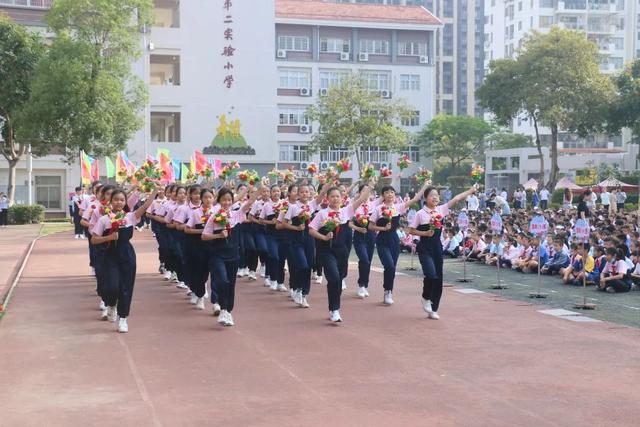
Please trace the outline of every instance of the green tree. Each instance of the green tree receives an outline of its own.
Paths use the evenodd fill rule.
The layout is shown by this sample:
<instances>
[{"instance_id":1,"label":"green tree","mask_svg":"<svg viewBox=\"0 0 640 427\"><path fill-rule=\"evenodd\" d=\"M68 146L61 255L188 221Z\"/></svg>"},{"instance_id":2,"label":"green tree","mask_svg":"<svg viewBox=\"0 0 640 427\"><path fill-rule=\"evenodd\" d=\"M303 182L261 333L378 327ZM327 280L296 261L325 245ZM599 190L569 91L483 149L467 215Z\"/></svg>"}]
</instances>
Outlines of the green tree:
<instances>
[{"instance_id":1,"label":"green tree","mask_svg":"<svg viewBox=\"0 0 640 427\"><path fill-rule=\"evenodd\" d=\"M319 98L316 104L307 109L306 114L310 121L319 123L320 128L313 136L309 147L310 153L340 147L345 148L355 155L359 166L361 163L361 152L370 147L379 147L386 150L397 152L406 146L409 139L408 133L397 125L403 120L407 120L411 116L412 112L402 100L389 100L381 98L379 94L368 89L365 83L357 73L345 78L339 86L331 88L326 95Z\"/></svg>"},{"instance_id":2,"label":"green tree","mask_svg":"<svg viewBox=\"0 0 640 427\"><path fill-rule=\"evenodd\" d=\"M44 49L43 40L38 36L25 30L22 26L15 24L7 17L0 15L0 137L5 142L0 143L0 151L9 164L8 186L7 190L9 201L12 205L15 197L15 187L16 165L21 158L27 151L29 143L24 137L28 123L20 119L24 109L30 97L31 83L34 77L36 68Z\"/></svg>"},{"instance_id":3,"label":"green tree","mask_svg":"<svg viewBox=\"0 0 640 427\"><path fill-rule=\"evenodd\" d=\"M496 132L486 137L485 140L487 146L492 149L512 149L517 148L532 147L533 145L530 137L522 134L516 134L508 132Z\"/></svg>"},{"instance_id":4,"label":"green tree","mask_svg":"<svg viewBox=\"0 0 640 427\"><path fill-rule=\"evenodd\" d=\"M47 54L40 63L32 89L32 98L26 111L26 119L35 124L29 137L34 141L42 141L38 154L48 154L53 147L64 148L68 161L75 159L80 149L98 156L108 155L125 147L127 142L143 123L139 113L146 101L146 93L142 82L131 73L131 63L141 55L141 31L145 31L151 19L152 0L56 0L46 16L46 22L55 33L55 37Z\"/></svg>"},{"instance_id":5,"label":"green tree","mask_svg":"<svg viewBox=\"0 0 640 427\"><path fill-rule=\"evenodd\" d=\"M484 138L494 130L492 126L481 118L464 116L455 116L439 114L429 124L424 127L417 137L417 142L424 147L425 153L435 159L447 159L452 173L461 172L461 163L476 156L481 156L484 150Z\"/></svg>"},{"instance_id":6,"label":"green tree","mask_svg":"<svg viewBox=\"0 0 640 427\"><path fill-rule=\"evenodd\" d=\"M598 50L596 45L585 37L584 33L553 27L549 33L543 34L534 31L525 40L522 46L517 52L517 59L494 61L490 66L490 71L484 84L477 93L481 105L489 110L502 120L507 118L512 119L520 113L525 113L532 119L537 132L537 125L548 127L551 132L551 165L548 185L553 187L558 180L558 134L561 130L584 136L590 133L603 131L606 123L606 111L613 94L613 86L608 78L600 73L598 62ZM498 97L504 101L503 105L497 107Z\"/></svg>"},{"instance_id":7,"label":"green tree","mask_svg":"<svg viewBox=\"0 0 640 427\"><path fill-rule=\"evenodd\" d=\"M625 127L631 129L635 142L640 136L640 59L637 59L626 66L625 70L614 77L615 89L616 94L609 107L608 130L614 133L618 133Z\"/></svg>"}]
</instances>

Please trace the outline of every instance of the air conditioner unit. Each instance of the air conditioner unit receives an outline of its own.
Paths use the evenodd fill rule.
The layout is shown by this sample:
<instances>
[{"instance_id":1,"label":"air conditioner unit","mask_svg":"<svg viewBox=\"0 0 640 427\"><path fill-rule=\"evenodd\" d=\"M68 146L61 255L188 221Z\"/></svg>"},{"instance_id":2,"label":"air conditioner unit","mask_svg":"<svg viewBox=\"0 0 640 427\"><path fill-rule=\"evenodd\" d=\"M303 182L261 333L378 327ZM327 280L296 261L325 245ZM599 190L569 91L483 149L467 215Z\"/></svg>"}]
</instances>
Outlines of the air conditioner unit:
<instances>
[{"instance_id":1,"label":"air conditioner unit","mask_svg":"<svg viewBox=\"0 0 640 427\"><path fill-rule=\"evenodd\" d=\"M154 43L150 42L148 45L148 49L149 51L153 51L155 50L155 46Z\"/></svg>"},{"instance_id":2,"label":"air conditioner unit","mask_svg":"<svg viewBox=\"0 0 640 427\"><path fill-rule=\"evenodd\" d=\"M287 54L287 51L283 49L278 49L277 52L277 58L286 58Z\"/></svg>"},{"instance_id":3,"label":"air conditioner unit","mask_svg":"<svg viewBox=\"0 0 640 427\"><path fill-rule=\"evenodd\" d=\"M359 53L358 60L361 62L367 62L369 59L369 54L367 53Z\"/></svg>"},{"instance_id":4,"label":"air conditioner unit","mask_svg":"<svg viewBox=\"0 0 640 427\"><path fill-rule=\"evenodd\" d=\"M305 171L307 170L310 164L311 163L305 162L301 162L300 165L300 170Z\"/></svg>"},{"instance_id":5,"label":"air conditioner unit","mask_svg":"<svg viewBox=\"0 0 640 427\"><path fill-rule=\"evenodd\" d=\"M310 96L311 94L311 90L308 88L300 88L299 91L299 95L302 96Z\"/></svg>"},{"instance_id":6,"label":"air conditioner unit","mask_svg":"<svg viewBox=\"0 0 640 427\"><path fill-rule=\"evenodd\" d=\"M390 164L387 162L381 162L380 165L381 170L383 168L390 168Z\"/></svg>"},{"instance_id":7,"label":"air conditioner unit","mask_svg":"<svg viewBox=\"0 0 640 427\"><path fill-rule=\"evenodd\" d=\"M340 60L343 61L349 61L350 59L350 54L347 52L341 52L340 55Z\"/></svg>"},{"instance_id":8,"label":"air conditioner unit","mask_svg":"<svg viewBox=\"0 0 640 427\"><path fill-rule=\"evenodd\" d=\"M311 126L309 125L304 124L299 126L299 132L305 134L311 133Z\"/></svg>"},{"instance_id":9,"label":"air conditioner unit","mask_svg":"<svg viewBox=\"0 0 640 427\"><path fill-rule=\"evenodd\" d=\"M321 171L325 171L326 170L330 167L330 163L328 162L320 162L319 167Z\"/></svg>"},{"instance_id":10,"label":"air conditioner unit","mask_svg":"<svg viewBox=\"0 0 640 427\"><path fill-rule=\"evenodd\" d=\"M391 98L391 92L388 90L381 90L380 92L380 96L383 98Z\"/></svg>"},{"instance_id":11,"label":"air conditioner unit","mask_svg":"<svg viewBox=\"0 0 640 427\"><path fill-rule=\"evenodd\" d=\"M319 95L322 96L326 96L328 94L328 90L330 89L327 88L321 88L319 91Z\"/></svg>"},{"instance_id":12,"label":"air conditioner unit","mask_svg":"<svg viewBox=\"0 0 640 427\"><path fill-rule=\"evenodd\" d=\"M420 56L419 59L419 63L422 64L428 64L429 60L428 56Z\"/></svg>"}]
</instances>

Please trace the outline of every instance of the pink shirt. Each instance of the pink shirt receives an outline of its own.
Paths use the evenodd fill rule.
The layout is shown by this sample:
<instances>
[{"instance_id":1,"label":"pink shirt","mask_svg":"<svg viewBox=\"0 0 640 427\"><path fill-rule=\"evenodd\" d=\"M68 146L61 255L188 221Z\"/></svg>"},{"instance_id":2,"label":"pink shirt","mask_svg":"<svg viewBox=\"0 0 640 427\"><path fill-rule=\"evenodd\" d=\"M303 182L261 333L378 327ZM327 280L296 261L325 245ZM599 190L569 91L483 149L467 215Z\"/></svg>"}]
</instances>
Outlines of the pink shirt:
<instances>
[{"instance_id":1,"label":"pink shirt","mask_svg":"<svg viewBox=\"0 0 640 427\"><path fill-rule=\"evenodd\" d=\"M440 214L444 219L449 213L449 209L448 204L443 204L438 206L433 210L426 207L426 206L419 210L413 218L410 227L416 229L421 225L428 224L431 222L431 218L434 213Z\"/></svg>"},{"instance_id":2,"label":"pink shirt","mask_svg":"<svg viewBox=\"0 0 640 427\"><path fill-rule=\"evenodd\" d=\"M175 202L171 200L167 200L159 206L156 210L156 216L166 217L167 214L170 209L174 206L175 206Z\"/></svg>"},{"instance_id":3,"label":"pink shirt","mask_svg":"<svg viewBox=\"0 0 640 427\"><path fill-rule=\"evenodd\" d=\"M375 207L372 211L370 216L370 220L375 223L379 219L383 216L382 213L383 209L388 207L383 203ZM396 212L394 216L402 215L406 213L407 209L406 203L402 202L400 203L395 203L393 206Z\"/></svg>"},{"instance_id":4,"label":"pink shirt","mask_svg":"<svg viewBox=\"0 0 640 427\"><path fill-rule=\"evenodd\" d=\"M197 208L190 211L188 220L186 223L187 227L194 229L198 225L202 225L203 208L202 206ZM215 206L208 210L208 216L212 212Z\"/></svg>"},{"instance_id":5,"label":"pink shirt","mask_svg":"<svg viewBox=\"0 0 640 427\"><path fill-rule=\"evenodd\" d=\"M211 215L208 220L203 231L203 234L213 234L214 231L220 230L224 229L220 225L214 222L215 215L221 210L221 205L216 205L211 210ZM229 226L232 228L238 224L244 222L246 218L246 212L240 209L240 210L233 211L229 212Z\"/></svg>"},{"instance_id":6,"label":"pink shirt","mask_svg":"<svg viewBox=\"0 0 640 427\"><path fill-rule=\"evenodd\" d=\"M90 195L92 196L85 197L80 204L80 209L84 210L83 211L87 209L92 202L93 204L96 200L96 199L95 195Z\"/></svg>"},{"instance_id":7,"label":"pink shirt","mask_svg":"<svg viewBox=\"0 0 640 427\"><path fill-rule=\"evenodd\" d=\"M250 213L253 216L259 219L263 208L263 204L267 203L262 200L256 200L252 206Z\"/></svg>"},{"instance_id":8,"label":"pink shirt","mask_svg":"<svg viewBox=\"0 0 640 427\"><path fill-rule=\"evenodd\" d=\"M155 215L156 215L158 210L166 200L167 199L155 199L152 203L150 207L147 212L150 214Z\"/></svg>"},{"instance_id":9,"label":"pink shirt","mask_svg":"<svg viewBox=\"0 0 640 427\"><path fill-rule=\"evenodd\" d=\"M602 272L603 273L608 273L614 276L620 274L627 274L628 266L624 260L620 260L613 263L607 262Z\"/></svg>"},{"instance_id":10,"label":"pink shirt","mask_svg":"<svg viewBox=\"0 0 640 427\"><path fill-rule=\"evenodd\" d=\"M98 236L102 236L107 229L108 231L111 227L111 221L113 214L101 216L96 223L92 231L92 234ZM124 224L121 228L125 228L132 227L140 221L140 218L136 217L135 212L130 212L125 214L125 219Z\"/></svg>"},{"instance_id":11,"label":"pink shirt","mask_svg":"<svg viewBox=\"0 0 640 427\"><path fill-rule=\"evenodd\" d=\"M285 214L283 219L291 221L301 213L305 205L300 202L298 202L289 205L289 208ZM313 200L307 203L306 206L308 206L310 215L314 213L316 209L316 202ZM279 221L283 221L280 218Z\"/></svg>"},{"instance_id":12,"label":"pink shirt","mask_svg":"<svg viewBox=\"0 0 640 427\"><path fill-rule=\"evenodd\" d=\"M199 206L196 206L190 203L181 205L176 209L173 219L174 222L182 224L186 224L190 218L191 212L199 208Z\"/></svg>"},{"instance_id":13,"label":"pink shirt","mask_svg":"<svg viewBox=\"0 0 640 427\"><path fill-rule=\"evenodd\" d=\"M181 204L174 203L173 205L167 208L167 213L165 217L165 220L167 224L168 224L172 223L177 211L180 207L185 205L186 204L179 205Z\"/></svg>"},{"instance_id":14,"label":"pink shirt","mask_svg":"<svg viewBox=\"0 0 640 427\"><path fill-rule=\"evenodd\" d=\"M264 203L259 218L265 220L266 220L268 216L273 215L276 213L274 209L274 205L278 202L275 203L270 200L270 201Z\"/></svg>"},{"instance_id":15,"label":"pink shirt","mask_svg":"<svg viewBox=\"0 0 640 427\"><path fill-rule=\"evenodd\" d=\"M314 218L309 225L309 227L318 230L322 228L323 224L329 216L329 212L333 209L327 208L318 212ZM349 205L341 208L336 211L339 212L340 223L345 224L352 218L354 214L353 205L349 203Z\"/></svg>"}]
</instances>

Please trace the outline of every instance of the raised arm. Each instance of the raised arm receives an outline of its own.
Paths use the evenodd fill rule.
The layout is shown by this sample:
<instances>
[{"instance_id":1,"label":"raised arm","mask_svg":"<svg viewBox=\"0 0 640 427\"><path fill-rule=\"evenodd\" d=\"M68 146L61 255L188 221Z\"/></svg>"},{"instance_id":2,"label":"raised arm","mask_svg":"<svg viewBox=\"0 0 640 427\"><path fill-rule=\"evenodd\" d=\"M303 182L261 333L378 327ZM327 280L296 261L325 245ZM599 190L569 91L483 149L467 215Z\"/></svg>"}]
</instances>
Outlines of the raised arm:
<instances>
[{"instance_id":1,"label":"raised arm","mask_svg":"<svg viewBox=\"0 0 640 427\"><path fill-rule=\"evenodd\" d=\"M409 207L419 202L423 196L423 195L426 190L431 184L431 182L427 180L426 179L423 185L420 189L414 196L414 197L407 202L406 201L406 206Z\"/></svg>"},{"instance_id":2,"label":"raised arm","mask_svg":"<svg viewBox=\"0 0 640 427\"><path fill-rule=\"evenodd\" d=\"M257 189L251 185L248 188L249 196L248 200L242 205L241 210L245 213L249 211L254 203L257 199L259 193Z\"/></svg>"},{"instance_id":3,"label":"raised arm","mask_svg":"<svg viewBox=\"0 0 640 427\"><path fill-rule=\"evenodd\" d=\"M137 209L135 210L135 214L136 218L142 218L145 213L150 206L153 202L158 192L157 186L153 191L147 198L144 204Z\"/></svg>"},{"instance_id":4,"label":"raised arm","mask_svg":"<svg viewBox=\"0 0 640 427\"><path fill-rule=\"evenodd\" d=\"M356 200L352 201L352 206L354 211L369 199L370 194L377 181L375 177L374 177L365 185L363 189Z\"/></svg>"},{"instance_id":5,"label":"raised arm","mask_svg":"<svg viewBox=\"0 0 640 427\"><path fill-rule=\"evenodd\" d=\"M318 206L321 205L324 198L331 185L324 183L320 191L316 196L315 201Z\"/></svg>"},{"instance_id":6,"label":"raised arm","mask_svg":"<svg viewBox=\"0 0 640 427\"><path fill-rule=\"evenodd\" d=\"M469 196L475 193L476 193L477 189L476 186L472 186L471 188L464 192L457 195L448 202L447 204L449 208L450 209L454 208L456 204L463 201Z\"/></svg>"}]
</instances>

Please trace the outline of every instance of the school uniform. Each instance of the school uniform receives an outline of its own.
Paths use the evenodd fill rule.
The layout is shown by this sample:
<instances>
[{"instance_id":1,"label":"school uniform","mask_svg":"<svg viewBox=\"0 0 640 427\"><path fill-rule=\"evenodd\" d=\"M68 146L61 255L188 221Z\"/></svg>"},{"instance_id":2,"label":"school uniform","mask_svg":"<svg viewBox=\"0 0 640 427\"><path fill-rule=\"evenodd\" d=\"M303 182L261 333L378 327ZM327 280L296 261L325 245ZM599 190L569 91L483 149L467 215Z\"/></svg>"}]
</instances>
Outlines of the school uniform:
<instances>
[{"instance_id":1,"label":"school uniform","mask_svg":"<svg viewBox=\"0 0 640 427\"><path fill-rule=\"evenodd\" d=\"M165 270L169 272L174 272L173 258L170 251L170 239L168 229L166 226L166 220L165 218L173 202L168 199L166 199L158 204L153 211L155 216L162 218L163 219L155 222L155 233L159 248L159 257L164 266Z\"/></svg>"},{"instance_id":2,"label":"school uniform","mask_svg":"<svg viewBox=\"0 0 640 427\"><path fill-rule=\"evenodd\" d=\"M186 283L187 280L186 263L184 252L184 233L183 233L175 228L167 228L169 239L169 245L173 267L179 282ZM176 203L167 209L167 214L165 218L167 224L172 224L178 210L181 205Z\"/></svg>"},{"instance_id":3,"label":"school uniform","mask_svg":"<svg viewBox=\"0 0 640 427\"><path fill-rule=\"evenodd\" d=\"M432 237L421 236L416 249L418 254L423 273L423 285L422 298L427 301L431 301L431 306L434 313L438 311L443 289L443 248L440 240L442 231L441 229L436 229ZM426 206L419 211L414 218L411 227L419 231L428 231L432 216L438 214L444 219L449 213L449 209L448 204L443 204L432 210Z\"/></svg>"},{"instance_id":4,"label":"school uniform","mask_svg":"<svg viewBox=\"0 0 640 427\"><path fill-rule=\"evenodd\" d=\"M289 237L291 245L289 252L289 272L292 279L291 284L291 288L296 291L300 291L304 298L310 294L311 272L315 258L315 239L309 233L309 224L304 222L303 216L306 215L310 218L316 207L316 203L312 201L306 204L299 202L291 204L282 219L289 222L294 226L299 226L305 223L305 229L301 231L289 231Z\"/></svg>"},{"instance_id":5,"label":"school uniform","mask_svg":"<svg viewBox=\"0 0 640 427\"><path fill-rule=\"evenodd\" d=\"M210 245L210 241L203 241L200 234L186 234L186 249L187 267L190 272L191 279L191 291L199 298L203 298L206 292L206 285L209 275L209 268L208 268ZM189 218L185 225L190 229L203 230L208 220L213 208L205 209L201 206L193 209L189 213ZM211 300L212 304L218 303L218 296L212 282Z\"/></svg>"},{"instance_id":6,"label":"school uniform","mask_svg":"<svg viewBox=\"0 0 640 427\"><path fill-rule=\"evenodd\" d=\"M218 294L218 298L221 309L230 313L234 309L236 276L238 268L239 252L239 239L240 235L237 231L237 227L246 220L246 212L241 209L229 212L228 221L229 224L227 230L229 234L226 239L218 239L210 241L208 264L212 282L212 288L216 289ZM211 215L204 226L203 235L209 235L222 233L223 229L219 224L215 223L215 216L221 211L221 206L218 205L212 208Z\"/></svg>"},{"instance_id":7,"label":"school uniform","mask_svg":"<svg viewBox=\"0 0 640 427\"><path fill-rule=\"evenodd\" d=\"M324 224L330 216L330 212L338 217L340 225L333 233L333 237L330 241L316 240L317 259L325 274L327 281L328 307L332 312L340 309L340 301L342 290L342 281L346 276L348 265L348 248L347 241L344 237L343 229L348 228L347 224L354 214L352 203L345 207L335 210L328 208L322 210L317 213L309 225L309 227L324 235L328 234L328 231Z\"/></svg>"},{"instance_id":8,"label":"school uniform","mask_svg":"<svg viewBox=\"0 0 640 427\"><path fill-rule=\"evenodd\" d=\"M184 232L176 229L177 243L180 247L179 249L182 268L182 277L178 279L191 289L191 274L192 270L189 268L188 255L188 251L192 251L188 247L189 239L190 235L188 235ZM172 219L175 224L185 225L189 220L191 216L191 212L199 208L199 205L194 205L189 202L177 207Z\"/></svg>"},{"instance_id":9,"label":"school uniform","mask_svg":"<svg viewBox=\"0 0 640 427\"><path fill-rule=\"evenodd\" d=\"M632 282L628 275L628 264L623 260L615 260L612 262L607 262L602 272L606 276L613 276L621 274L623 275L622 279L616 279L605 282L605 287L603 290L613 289L617 293L630 292Z\"/></svg>"},{"instance_id":10,"label":"school uniform","mask_svg":"<svg viewBox=\"0 0 640 427\"><path fill-rule=\"evenodd\" d=\"M268 253L267 242L265 232L265 228L263 225L256 223L252 223L251 230L253 234L253 241L255 245L255 262L251 262L257 267L258 257L260 260L262 265L266 268ZM267 202L263 200L257 200L252 206L250 213L251 216L257 219L260 218L264 206ZM268 278L268 274L264 274Z\"/></svg>"},{"instance_id":11,"label":"school uniform","mask_svg":"<svg viewBox=\"0 0 640 427\"><path fill-rule=\"evenodd\" d=\"M278 235L275 225L269 224L264 227L264 234L267 252L266 267L266 277L277 283L283 283L284 279L278 270L279 264L279 255L278 250L279 248L277 235ZM274 208L279 202L274 202L270 200L263 204L263 205L259 219L270 221L277 218L278 213Z\"/></svg>"},{"instance_id":12,"label":"school uniform","mask_svg":"<svg viewBox=\"0 0 640 427\"><path fill-rule=\"evenodd\" d=\"M358 286L368 288L370 276L371 265L375 249L376 234L368 228L368 224L358 223L354 218L358 216L369 219L372 209L375 209L376 204L373 202L363 204L356 209L352 221L355 226L363 228L367 230L364 234L357 231L353 233L353 246L358 259Z\"/></svg>"},{"instance_id":13,"label":"school uniform","mask_svg":"<svg viewBox=\"0 0 640 427\"><path fill-rule=\"evenodd\" d=\"M123 224L117 229L118 235L118 240L108 242L98 245L103 259L103 264L100 273L102 277L102 286L101 295L105 303L109 307L117 306L117 313L120 318L127 318L130 312L136 273L136 253L130 242L133 235L134 226L138 223L140 218L136 216L135 212L130 212L124 215ZM112 221L114 212L100 217L92 231L93 236L105 236L112 233Z\"/></svg>"}]
</instances>

